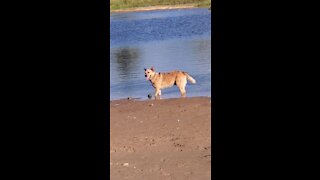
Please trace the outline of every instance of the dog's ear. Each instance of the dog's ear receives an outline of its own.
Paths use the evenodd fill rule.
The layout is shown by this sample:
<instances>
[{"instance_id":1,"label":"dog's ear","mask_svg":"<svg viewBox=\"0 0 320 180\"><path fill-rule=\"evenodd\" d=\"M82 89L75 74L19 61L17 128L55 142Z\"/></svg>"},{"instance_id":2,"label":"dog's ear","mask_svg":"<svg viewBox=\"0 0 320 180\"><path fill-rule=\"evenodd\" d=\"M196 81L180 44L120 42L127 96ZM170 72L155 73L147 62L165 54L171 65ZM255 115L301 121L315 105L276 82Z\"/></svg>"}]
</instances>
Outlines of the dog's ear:
<instances>
[{"instance_id":1,"label":"dog's ear","mask_svg":"<svg viewBox=\"0 0 320 180\"><path fill-rule=\"evenodd\" d=\"M155 71L155 69L153 65L151 68L152 71Z\"/></svg>"}]
</instances>

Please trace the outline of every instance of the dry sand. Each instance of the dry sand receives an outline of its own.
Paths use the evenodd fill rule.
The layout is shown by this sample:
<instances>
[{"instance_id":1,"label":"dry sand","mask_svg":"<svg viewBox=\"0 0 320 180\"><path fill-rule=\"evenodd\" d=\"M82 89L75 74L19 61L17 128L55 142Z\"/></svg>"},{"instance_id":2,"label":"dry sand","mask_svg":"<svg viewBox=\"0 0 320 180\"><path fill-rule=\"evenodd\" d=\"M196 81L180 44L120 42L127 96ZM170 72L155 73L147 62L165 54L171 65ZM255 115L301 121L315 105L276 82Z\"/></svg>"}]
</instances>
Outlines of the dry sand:
<instances>
[{"instance_id":1,"label":"dry sand","mask_svg":"<svg viewBox=\"0 0 320 180\"><path fill-rule=\"evenodd\" d=\"M168 179L181 180L209 180L211 177L211 97L194 97L192 98L184 98L140 101L128 100L119 100L110 102L110 172L111 180L122 180L126 179L145 180L164 180Z\"/></svg>"}]
</instances>

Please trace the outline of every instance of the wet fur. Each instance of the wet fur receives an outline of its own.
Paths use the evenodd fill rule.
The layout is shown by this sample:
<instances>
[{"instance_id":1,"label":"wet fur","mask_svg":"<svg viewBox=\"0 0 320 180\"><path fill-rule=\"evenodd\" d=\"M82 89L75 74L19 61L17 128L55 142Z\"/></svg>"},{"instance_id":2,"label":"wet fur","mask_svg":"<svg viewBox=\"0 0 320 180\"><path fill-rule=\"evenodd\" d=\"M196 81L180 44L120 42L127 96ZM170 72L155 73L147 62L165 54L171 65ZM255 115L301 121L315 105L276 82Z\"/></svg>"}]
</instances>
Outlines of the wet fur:
<instances>
[{"instance_id":1,"label":"wet fur","mask_svg":"<svg viewBox=\"0 0 320 180\"><path fill-rule=\"evenodd\" d=\"M187 82L187 80L194 84L196 82L188 73L181 71L176 70L171 72L163 73L156 72L153 67L152 68L146 69L145 70L145 76L151 83L155 90L155 99L160 99L161 95L161 89L172 87L173 85L177 86L181 94L181 98L186 96L186 89L185 89Z\"/></svg>"}]
</instances>

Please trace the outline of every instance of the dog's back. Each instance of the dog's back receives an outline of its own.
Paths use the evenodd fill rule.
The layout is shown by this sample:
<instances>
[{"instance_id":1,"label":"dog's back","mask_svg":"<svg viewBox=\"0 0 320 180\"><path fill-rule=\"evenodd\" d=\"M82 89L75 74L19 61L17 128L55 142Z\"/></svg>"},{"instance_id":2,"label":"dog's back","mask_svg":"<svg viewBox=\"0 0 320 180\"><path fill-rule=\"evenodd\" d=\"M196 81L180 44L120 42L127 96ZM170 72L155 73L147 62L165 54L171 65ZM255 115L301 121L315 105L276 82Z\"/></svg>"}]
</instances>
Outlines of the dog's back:
<instances>
[{"instance_id":1,"label":"dog's back","mask_svg":"<svg viewBox=\"0 0 320 180\"><path fill-rule=\"evenodd\" d=\"M161 73L160 74L161 78L162 76L161 80L162 78L162 83L161 83L163 87L168 87L166 86L170 87L174 85L176 85L176 81L179 77L183 76L182 72L180 71L171 71L173 72Z\"/></svg>"}]
</instances>

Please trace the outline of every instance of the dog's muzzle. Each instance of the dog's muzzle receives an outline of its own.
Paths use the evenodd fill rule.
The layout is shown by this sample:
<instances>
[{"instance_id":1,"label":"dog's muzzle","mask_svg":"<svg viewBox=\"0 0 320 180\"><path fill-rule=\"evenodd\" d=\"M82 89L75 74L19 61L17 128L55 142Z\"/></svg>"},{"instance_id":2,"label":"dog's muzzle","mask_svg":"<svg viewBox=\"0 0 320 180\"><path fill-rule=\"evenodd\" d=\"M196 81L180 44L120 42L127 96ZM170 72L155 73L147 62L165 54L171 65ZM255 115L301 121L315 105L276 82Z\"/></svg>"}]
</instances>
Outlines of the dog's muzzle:
<instances>
[{"instance_id":1,"label":"dog's muzzle","mask_svg":"<svg viewBox=\"0 0 320 180\"><path fill-rule=\"evenodd\" d=\"M147 77L147 75L144 76Z\"/></svg>"}]
</instances>

